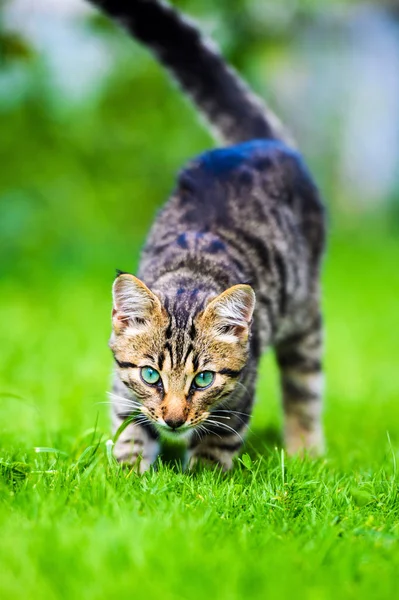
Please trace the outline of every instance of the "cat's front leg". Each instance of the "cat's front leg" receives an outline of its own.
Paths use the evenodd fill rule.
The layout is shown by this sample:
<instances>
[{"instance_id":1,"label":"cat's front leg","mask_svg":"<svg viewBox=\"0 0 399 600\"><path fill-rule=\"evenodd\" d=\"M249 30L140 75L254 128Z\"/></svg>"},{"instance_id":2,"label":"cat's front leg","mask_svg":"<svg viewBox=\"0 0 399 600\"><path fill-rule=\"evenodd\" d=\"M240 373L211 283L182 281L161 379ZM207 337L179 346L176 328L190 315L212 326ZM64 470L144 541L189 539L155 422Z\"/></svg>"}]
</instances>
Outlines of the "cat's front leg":
<instances>
[{"instance_id":1,"label":"cat's front leg","mask_svg":"<svg viewBox=\"0 0 399 600\"><path fill-rule=\"evenodd\" d=\"M204 436L200 437L201 433L195 434L190 442L188 450L188 456L189 460L188 464L190 469L194 468L198 464L203 464L209 466L220 467L223 471L227 471L231 469L233 465L233 459L239 452L243 444L247 427L247 423L240 423L234 426L234 431L228 432L223 430L223 423L220 428L214 425L214 433L210 433Z\"/></svg>"},{"instance_id":2,"label":"cat's front leg","mask_svg":"<svg viewBox=\"0 0 399 600\"><path fill-rule=\"evenodd\" d=\"M221 404L210 412L208 416L194 433L188 446L189 468L193 468L198 464L206 464L210 466L218 466L226 472L232 468L234 459L239 453L245 440L246 434L248 430L254 401L257 365L251 362L247 366L247 374L242 381L237 382L235 390L229 399L229 402Z\"/></svg>"},{"instance_id":3,"label":"cat's front leg","mask_svg":"<svg viewBox=\"0 0 399 600\"><path fill-rule=\"evenodd\" d=\"M150 468L156 459L159 453L159 442L157 434L153 429L139 423L131 422L122 432L115 443L114 450L114 456L121 464L137 465L139 473L143 473ZM117 417L113 419L114 425L114 429L116 432L123 422L123 419Z\"/></svg>"},{"instance_id":4,"label":"cat's front leg","mask_svg":"<svg viewBox=\"0 0 399 600\"><path fill-rule=\"evenodd\" d=\"M142 473L149 469L156 459L159 453L160 446L159 441L159 435L155 428L148 422L143 422L143 415L139 412L135 421L131 422L123 429L115 443L114 450L114 456L121 464L136 465L137 463L139 472ZM132 395L117 375L115 373L113 383L112 392L110 395L112 399L111 410L113 435L115 435L125 420L132 414L134 410L140 409L140 403Z\"/></svg>"}]
</instances>

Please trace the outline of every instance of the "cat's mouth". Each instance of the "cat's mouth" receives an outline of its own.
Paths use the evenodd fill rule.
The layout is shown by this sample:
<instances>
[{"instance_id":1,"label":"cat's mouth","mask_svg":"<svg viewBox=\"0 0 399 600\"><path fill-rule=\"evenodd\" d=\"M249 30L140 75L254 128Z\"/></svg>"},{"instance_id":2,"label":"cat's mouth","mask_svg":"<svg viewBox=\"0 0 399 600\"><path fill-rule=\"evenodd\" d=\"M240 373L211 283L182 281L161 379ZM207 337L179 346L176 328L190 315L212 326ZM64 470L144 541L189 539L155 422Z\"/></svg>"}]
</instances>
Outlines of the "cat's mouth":
<instances>
[{"instance_id":1,"label":"cat's mouth","mask_svg":"<svg viewBox=\"0 0 399 600\"><path fill-rule=\"evenodd\" d=\"M158 422L157 421L156 425L159 432L165 437L169 439L174 440L184 439L188 437L188 436L195 428L194 426L187 424L182 425L177 428L171 428L169 425Z\"/></svg>"},{"instance_id":2,"label":"cat's mouth","mask_svg":"<svg viewBox=\"0 0 399 600\"><path fill-rule=\"evenodd\" d=\"M210 412L206 412L198 418L198 417L193 420L188 419L187 421L176 419L164 419L160 417L156 417L153 413L142 407L141 411L149 421L153 424L160 434L172 440L186 439L196 430L205 429L203 425L207 420L211 414Z\"/></svg>"}]
</instances>

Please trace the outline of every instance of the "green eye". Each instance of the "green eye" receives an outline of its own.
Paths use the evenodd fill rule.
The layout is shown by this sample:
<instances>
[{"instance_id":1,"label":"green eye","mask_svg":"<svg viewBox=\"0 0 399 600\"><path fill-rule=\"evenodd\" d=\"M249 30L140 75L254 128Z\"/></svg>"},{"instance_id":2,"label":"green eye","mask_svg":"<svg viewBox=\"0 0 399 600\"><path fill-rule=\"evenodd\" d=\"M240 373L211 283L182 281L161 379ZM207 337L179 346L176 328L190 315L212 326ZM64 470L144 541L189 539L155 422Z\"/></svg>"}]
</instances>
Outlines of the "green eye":
<instances>
[{"instance_id":1,"label":"green eye","mask_svg":"<svg viewBox=\"0 0 399 600\"><path fill-rule=\"evenodd\" d=\"M144 382L150 385L154 385L158 383L160 380L160 376L159 372L151 367L145 366L147 367L142 367L140 373L142 378Z\"/></svg>"},{"instance_id":2,"label":"green eye","mask_svg":"<svg viewBox=\"0 0 399 600\"><path fill-rule=\"evenodd\" d=\"M203 371L205 372L198 373L194 379L193 382L195 387L200 389L204 389L208 387L213 383L215 375L214 372L210 371Z\"/></svg>"}]
</instances>

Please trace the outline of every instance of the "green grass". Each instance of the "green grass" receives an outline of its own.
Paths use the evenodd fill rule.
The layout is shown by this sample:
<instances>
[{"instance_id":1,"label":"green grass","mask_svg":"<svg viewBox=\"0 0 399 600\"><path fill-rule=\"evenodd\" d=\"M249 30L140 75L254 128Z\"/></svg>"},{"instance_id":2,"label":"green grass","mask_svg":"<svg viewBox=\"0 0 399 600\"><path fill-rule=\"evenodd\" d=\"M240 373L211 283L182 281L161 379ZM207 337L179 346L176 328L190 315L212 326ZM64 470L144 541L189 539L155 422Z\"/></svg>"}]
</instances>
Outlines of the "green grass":
<instances>
[{"instance_id":1,"label":"green grass","mask_svg":"<svg viewBox=\"0 0 399 600\"><path fill-rule=\"evenodd\" d=\"M109 438L107 407L103 404L112 360L106 345L109 331L109 274L63 272L34 277L9 276L1 285L2 337L0 487L0 598L96 598L116 597L180 599L213 597L220 599L277 597L322 598L395 598L399 565L399 518L397 462L399 445L399 373L397 365L398 342L399 252L396 239L376 233L370 227L337 235L332 239L325 270L325 298L328 388L325 415L328 450L326 457L318 461L287 459L280 450L279 430L281 418L277 395L276 374L271 356L267 357L262 368L257 407L244 457L228 475L207 471L184 473L166 457L157 470L142 476L120 470L107 453L105 441Z\"/></svg>"},{"instance_id":2,"label":"green grass","mask_svg":"<svg viewBox=\"0 0 399 600\"><path fill-rule=\"evenodd\" d=\"M321 599L396 598L399 556L398 539L399 380L398 351L399 246L393 234L375 222L356 223L355 205L342 201L336 158L324 148L310 164L331 204L336 221L325 268L326 362L328 381L324 420L329 451L319 462L290 460L281 453L281 419L276 372L271 355L262 364L257 406L242 460L229 475L206 471L183 474L172 460L173 448L169 448L157 470L141 476L118 469L106 450L110 432L106 396L112 361L107 345L110 325L110 289L115 267L133 271L145 233L161 200L174 186L174 174L186 160L212 145L209 136L197 123L193 112L146 52L110 31L105 36L115 62L103 91L74 108L56 95L45 64L38 56L18 65L28 76L26 93L12 92L0 116L0 349L0 598L43 600L125 598L166 600L268 598ZM251 49L247 45L252 37L223 17L231 13L231 3L221 3L220 35L260 91L264 88L264 64L274 70L296 50L262 36Z\"/></svg>"}]
</instances>

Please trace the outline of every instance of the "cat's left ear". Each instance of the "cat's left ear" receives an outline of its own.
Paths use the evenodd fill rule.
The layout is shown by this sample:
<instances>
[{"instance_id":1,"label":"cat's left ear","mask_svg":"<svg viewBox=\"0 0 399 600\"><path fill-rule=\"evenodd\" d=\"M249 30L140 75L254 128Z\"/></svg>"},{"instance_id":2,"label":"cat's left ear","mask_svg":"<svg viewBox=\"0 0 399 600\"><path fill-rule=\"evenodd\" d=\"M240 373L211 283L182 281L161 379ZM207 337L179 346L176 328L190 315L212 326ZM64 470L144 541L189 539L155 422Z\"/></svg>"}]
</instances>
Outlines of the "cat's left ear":
<instances>
[{"instance_id":1,"label":"cat's left ear","mask_svg":"<svg viewBox=\"0 0 399 600\"><path fill-rule=\"evenodd\" d=\"M131 333L140 332L162 311L162 306L160 300L141 280L130 274L126 273L121 273L116 279L113 285L113 304L112 317L113 327L116 333L121 333L128 328Z\"/></svg>"},{"instance_id":2,"label":"cat's left ear","mask_svg":"<svg viewBox=\"0 0 399 600\"><path fill-rule=\"evenodd\" d=\"M252 318L256 300L254 291L249 285L239 284L231 287L211 301L206 307L203 313L202 318L204 325L213 329L214 333L221 341L230 342L235 342L239 341L244 342L248 339L249 332L249 328Z\"/></svg>"}]
</instances>

